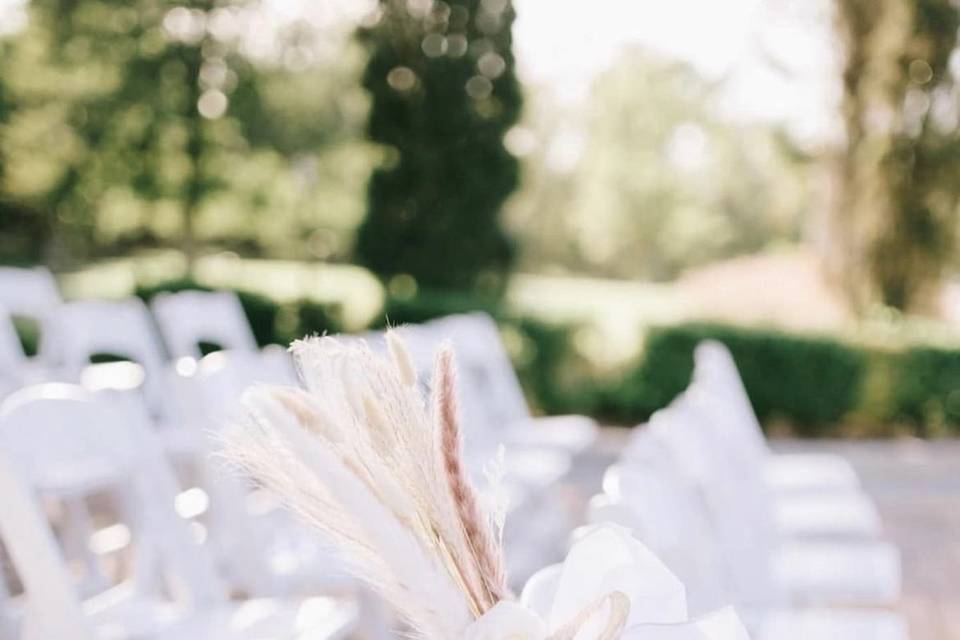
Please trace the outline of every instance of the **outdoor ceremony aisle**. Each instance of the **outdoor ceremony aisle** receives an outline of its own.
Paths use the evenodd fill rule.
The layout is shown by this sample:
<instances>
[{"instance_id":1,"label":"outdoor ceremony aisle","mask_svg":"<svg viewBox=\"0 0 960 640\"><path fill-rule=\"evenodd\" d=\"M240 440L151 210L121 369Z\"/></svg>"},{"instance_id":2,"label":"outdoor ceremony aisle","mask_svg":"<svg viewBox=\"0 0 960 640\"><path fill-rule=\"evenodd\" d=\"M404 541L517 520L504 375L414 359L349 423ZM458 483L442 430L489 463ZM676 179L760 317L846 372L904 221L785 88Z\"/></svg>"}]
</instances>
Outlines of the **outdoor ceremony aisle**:
<instances>
[{"instance_id":1,"label":"outdoor ceremony aisle","mask_svg":"<svg viewBox=\"0 0 960 640\"><path fill-rule=\"evenodd\" d=\"M785 451L811 451L843 454L853 463L867 491L874 499L881 513L885 536L899 547L902 555L903 577L903 594L899 609L908 618L912 640L941 640L960 638L960 538L957 534L960 530L960 440L930 440L903 439L883 441L774 441L774 448Z\"/></svg>"},{"instance_id":2,"label":"outdoor ceremony aisle","mask_svg":"<svg viewBox=\"0 0 960 640\"><path fill-rule=\"evenodd\" d=\"M897 608L908 618L912 640L945 640L960 637L960 518L960 440L941 440L927 441L905 439L881 441L772 440L771 444L777 452L839 453L853 462L866 490L878 505L883 522L884 537L898 546L902 554L903 568L903 596ZM630 433L626 429L604 428L596 448L584 457L573 472L580 492L570 499L584 500L598 490L604 471L619 455Z\"/></svg>"}]
</instances>

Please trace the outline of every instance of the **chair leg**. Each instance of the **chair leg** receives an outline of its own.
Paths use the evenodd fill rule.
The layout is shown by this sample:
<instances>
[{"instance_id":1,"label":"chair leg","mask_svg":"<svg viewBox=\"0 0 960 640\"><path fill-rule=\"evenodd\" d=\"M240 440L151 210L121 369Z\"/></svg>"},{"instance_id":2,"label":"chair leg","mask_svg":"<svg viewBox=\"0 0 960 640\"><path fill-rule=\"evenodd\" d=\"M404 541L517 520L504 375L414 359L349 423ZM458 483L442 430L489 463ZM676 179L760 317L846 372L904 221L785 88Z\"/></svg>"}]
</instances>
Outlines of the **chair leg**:
<instances>
[{"instance_id":1,"label":"chair leg","mask_svg":"<svg viewBox=\"0 0 960 640\"><path fill-rule=\"evenodd\" d=\"M64 547L68 556L80 559L85 570L85 578L80 588L86 593L93 593L101 591L109 586L109 580L104 574L101 566L96 556L91 550L89 544L94 528L88 507L83 497L74 496L64 499L66 518L64 525Z\"/></svg>"}]
</instances>

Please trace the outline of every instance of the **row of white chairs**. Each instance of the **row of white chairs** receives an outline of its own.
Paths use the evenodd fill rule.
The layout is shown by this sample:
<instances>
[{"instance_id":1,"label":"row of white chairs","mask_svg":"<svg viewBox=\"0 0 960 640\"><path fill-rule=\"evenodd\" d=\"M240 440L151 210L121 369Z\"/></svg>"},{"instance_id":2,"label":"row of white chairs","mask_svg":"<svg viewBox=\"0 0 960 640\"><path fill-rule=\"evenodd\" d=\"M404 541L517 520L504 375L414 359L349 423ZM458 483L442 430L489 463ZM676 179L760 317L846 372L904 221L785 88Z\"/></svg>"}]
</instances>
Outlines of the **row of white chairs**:
<instances>
[{"instance_id":1,"label":"row of white chairs","mask_svg":"<svg viewBox=\"0 0 960 640\"><path fill-rule=\"evenodd\" d=\"M258 382L292 382L293 370L283 350L259 352L236 296L228 293L186 292L157 296L152 306L157 323L140 300L62 302L49 271L0 268L0 305L17 315L34 319L42 330L39 356L28 359L16 340L9 340L0 375L15 386L49 380L79 382L88 390L99 390L97 401L123 413L142 413L149 418L152 438L137 441L144 454L157 456L176 469L177 490L172 501L162 492L157 500L191 518L191 532L205 540L204 547L229 593L258 597L288 596L297 593L357 594L357 585L347 578L328 549L261 497L251 492L241 479L224 475L212 460L207 434L224 421L245 386ZM67 561L81 565L80 596L101 592L113 582L104 575L102 552L96 552L94 541L111 532L130 538L131 527L124 521L102 528L103 504L93 504L106 489L111 496L117 489L115 467L107 456L113 443L96 428L81 421L72 427L91 429L83 435L91 449L83 464L72 463L69 455L50 460L45 467L55 482L30 485L38 497L63 505L52 520L60 530ZM375 601L361 593L366 609L363 619L371 637L386 638L387 622ZM20 601L33 602L33 593L0 602L0 616L14 630L26 619ZM22 427L8 432L26 448L35 445L46 426ZM45 396L52 387L29 387L8 397L5 407L24 394L34 394L42 406L58 404ZM128 363L92 365L91 358L101 353L130 359ZM136 625L116 626L105 637L139 637ZM356 615L345 621L339 611L330 611L335 630L356 624ZM231 349L200 358L200 342L208 342ZM20 581L32 566L20 566L14 561ZM28 414L40 421L44 409ZM128 540L119 547L140 547ZM163 349L156 327L163 336L167 349ZM141 507L143 498L126 503ZM55 608L40 615L57 615Z\"/></svg>"},{"instance_id":2,"label":"row of white chairs","mask_svg":"<svg viewBox=\"0 0 960 640\"><path fill-rule=\"evenodd\" d=\"M222 578L208 549L196 543L188 524L175 510L177 481L145 414L133 403L117 403L107 396L93 394L76 385L49 383L24 388L6 399L0 411L0 494L4 499L4 509L0 510L0 533L26 593L19 618L19 631L8 629L9 636L30 640L57 638L92 640L147 638L181 640L345 639L358 628L359 614L355 600L329 597L231 599L230 586ZM84 600L75 591L73 578L38 496L76 491L88 494L92 477L98 478L100 491L109 491L123 524L116 524L136 539L122 580Z\"/></svg>"},{"instance_id":3,"label":"row of white chairs","mask_svg":"<svg viewBox=\"0 0 960 640\"><path fill-rule=\"evenodd\" d=\"M689 390L636 434L619 463L606 474L603 494L591 501L590 520L615 520L630 527L687 585L692 614L736 603L758 638L874 638L898 640L906 636L902 619L885 611L836 609L836 604L870 605L890 603L899 592L899 559L894 547L879 541L879 518L850 464L837 456L773 455L764 439L729 352L715 343L697 349L695 378ZM151 304L154 318L140 301L53 303L47 311L36 301L15 308L17 315L36 314L44 331L39 360L0 357L0 371L14 371L21 383L53 376L78 381L101 391L90 399L74 387L33 388L16 392L0 410L0 432L13 438L0 451L43 449L15 417L27 406L30 424L44 416L75 414L85 426L99 423L74 406L106 405L127 424L145 424L143 406L150 408L152 428L131 427L136 446L157 482L184 512L205 511L202 521L189 522L188 532L204 532L206 561L182 545L146 555L170 561L171 574L186 570L185 582L204 592L207 572L226 584L226 589L269 598L250 600L252 607L300 606L293 594L312 592L356 592L355 586L336 571L336 559L317 547L315 539L279 513L253 519L250 508L265 512L264 497L211 468L205 434L227 418L244 387L260 382L285 382L292 378L290 363L283 351L259 352L236 297L226 293L183 292L160 296ZM533 418L493 321L483 314L466 314L402 328L428 393L433 356L444 339L454 342L460 366L464 427L477 476L501 443L508 447L508 484L514 509L507 532L508 562L515 582L560 557L573 518L558 506L558 491L574 457L589 448L598 433L595 423L584 417ZM10 461L11 491L58 498L66 511L54 519L88 573L97 564L86 544L95 528L88 498L123 476L107 439L86 431L82 446L69 445L36 478ZM11 529L0 531L20 572L35 614L13 616L29 623L57 611L95 610L99 605L61 597L57 602L30 599L31 584L53 584L52 593L66 592L62 555L44 553L22 541L50 539L48 508L34 501L31 517L12 519ZM219 637L196 632L162 636L170 624L202 625L205 618L180 601L176 614L147 627L144 637ZM86 615L90 637L131 638L132 622ZM155 517L159 531L175 530L183 521L132 510L130 529L149 538L150 529L136 524ZM130 369L87 366L95 353L121 354L139 363ZM327 615L349 627L357 618L341 614L355 604L338 603ZM31 565L30 557L60 559L61 574ZM239 614L234 603L215 600L220 621ZM200 358L200 342L214 343L228 349ZM361 335L373 349L386 349L383 334ZM164 466L172 463L202 491L196 492ZM127 377L140 366L139 384L118 383L111 376ZM9 302L3 279L13 271L0 269L0 305ZM207 509L189 508L199 495L210 502ZM368 635L383 633L383 623L371 625ZM285 623L276 619L269 624L278 632ZM161 349L154 322L167 346ZM23 531L18 521L38 525ZM8 407L13 425L4 427Z\"/></svg>"},{"instance_id":4,"label":"row of white chairs","mask_svg":"<svg viewBox=\"0 0 960 640\"><path fill-rule=\"evenodd\" d=\"M729 351L720 343L708 342L696 348L694 380L683 394L636 431L621 458L606 474L603 493L591 499L590 521L613 520L631 528L685 583L693 613L735 604L756 639L902 640L908 636L904 619L885 609L900 597L900 557L895 546L881 540L879 518L850 464L841 457L805 454L775 455L767 446Z\"/></svg>"},{"instance_id":5,"label":"row of white chairs","mask_svg":"<svg viewBox=\"0 0 960 640\"><path fill-rule=\"evenodd\" d=\"M210 463L210 448L205 435L225 420L245 387L260 382L289 382L294 374L283 350L258 351L236 296L228 293L188 291L158 296L152 303L153 318L140 300L62 302L49 271L0 269L0 305L18 315L36 318L42 330L39 357L27 358L8 323L0 322L11 336L0 362L0 376L14 387L50 379L77 382L98 391L95 404L114 404L117 411L139 413L145 405L152 425L151 438L139 441L176 467L179 493L175 501L181 512L204 512L189 525L207 537L206 547L218 573L232 591L255 596L286 596L297 593L356 591L355 585L336 569L337 561L317 545L314 538L277 512L269 518L251 518L251 510L266 511L263 494L252 494L237 478L223 477ZM425 374L440 342L452 336L459 353L463 381L465 425L478 470L500 441L510 444L508 478L516 520L539 526L507 527L512 573L517 582L563 553L563 541L571 525L549 497L570 466L571 457L586 449L596 436L596 425L584 418L552 419L558 428L532 417L493 322L480 314L452 318L405 329ZM67 455L46 468L60 467L60 482L28 486L40 496L61 500L65 510L55 519L65 546L71 547L90 580L83 589L98 592L106 581L88 541L97 535L90 499L116 479L114 466L91 451L85 464L71 464ZM362 615L369 637L385 637L383 614L369 598L363 600L374 613ZM136 364L90 365L90 357L101 352L124 357ZM48 397L50 389L17 391L8 402L30 392L43 404L66 405ZM23 618L13 598L0 605L12 626ZM201 358L200 343L213 343L227 349ZM9 432L33 446L30 430L15 428ZM382 335L365 336L373 346L384 343ZM106 637L126 637L122 625ZM155 326L167 347L163 350ZM91 446L99 439L88 434Z\"/></svg>"}]
</instances>

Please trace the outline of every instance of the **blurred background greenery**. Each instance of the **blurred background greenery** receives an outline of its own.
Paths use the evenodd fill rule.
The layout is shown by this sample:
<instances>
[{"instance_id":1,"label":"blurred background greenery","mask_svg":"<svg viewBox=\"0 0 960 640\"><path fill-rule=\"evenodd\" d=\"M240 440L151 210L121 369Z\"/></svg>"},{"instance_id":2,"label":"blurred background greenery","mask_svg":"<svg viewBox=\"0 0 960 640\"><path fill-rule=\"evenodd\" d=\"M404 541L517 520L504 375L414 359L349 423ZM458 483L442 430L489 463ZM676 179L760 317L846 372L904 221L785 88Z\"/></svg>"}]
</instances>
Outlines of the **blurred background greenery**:
<instances>
[{"instance_id":1,"label":"blurred background greenery","mask_svg":"<svg viewBox=\"0 0 960 640\"><path fill-rule=\"evenodd\" d=\"M643 419L684 386L695 338L721 337L734 348L756 408L775 427L811 435L942 434L960 426L960 291L955 283L960 158L957 33L960 9L950 0L741 0L725 3L684 0L668 7L618 0L598 5L528 0L0 0L0 264L46 264L57 272L67 297L141 295L187 286L238 289L261 342L283 342L311 331L354 330L480 308L496 316L532 399L544 411L583 411L628 424Z\"/></svg>"}]
</instances>

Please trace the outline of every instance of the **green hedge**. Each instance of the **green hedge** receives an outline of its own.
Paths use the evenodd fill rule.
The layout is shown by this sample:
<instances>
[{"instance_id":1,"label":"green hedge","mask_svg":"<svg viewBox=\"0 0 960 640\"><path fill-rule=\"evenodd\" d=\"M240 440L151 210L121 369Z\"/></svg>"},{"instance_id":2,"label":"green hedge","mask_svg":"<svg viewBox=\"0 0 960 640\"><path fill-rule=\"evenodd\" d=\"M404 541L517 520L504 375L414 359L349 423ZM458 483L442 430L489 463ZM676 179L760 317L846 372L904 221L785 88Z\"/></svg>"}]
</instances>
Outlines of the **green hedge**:
<instances>
[{"instance_id":1,"label":"green hedge","mask_svg":"<svg viewBox=\"0 0 960 640\"><path fill-rule=\"evenodd\" d=\"M960 349L927 346L871 347L831 337L803 335L709 323L689 323L648 330L643 355L616 379L601 389L594 411L612 421L631 425L644 421L655 411L665 406L689 384L693 366L693 350L700 341L713 338L727 345L736 361L755 412L763 423L786 423L796 435L813 437L849 435L879 437L901 434L934 436L960 432Z\"/></svg>"},{"instance_id":2,"label":"green hedge","mask_svg":"<svg viewBox=\"0 0 960 640\"><path fill-rule=\"evenodd\" d=\"M960 433L960 385L960 351L928 347L915 347L897 355L896 364L892 369L891 380L890 407L887 412L896 422L905 422L916 426L918 435L940 435L948 428Z\"/></svg>"},{"instance_id":3,"label":"green hedge","mask_svg":"<svg viewBox=\"0 0 960 640\"><path fill-rule=\"evenodd\" d=\"M604 405L612 414L624 420L639 421L647 419L652 412L665 406L688 386L693 368L693 350L699 342L709 339L719 340L729 347L735 359L755 410L761 421L776 419L787 420L805 435L820 435L843 418L856 405L867 364L865 352L834 339L817 337L802 337L775 331L745 329L722 325L697 323L652 329L648 334L643 358L614 388Z\"/></svg>"}]
</instances>

